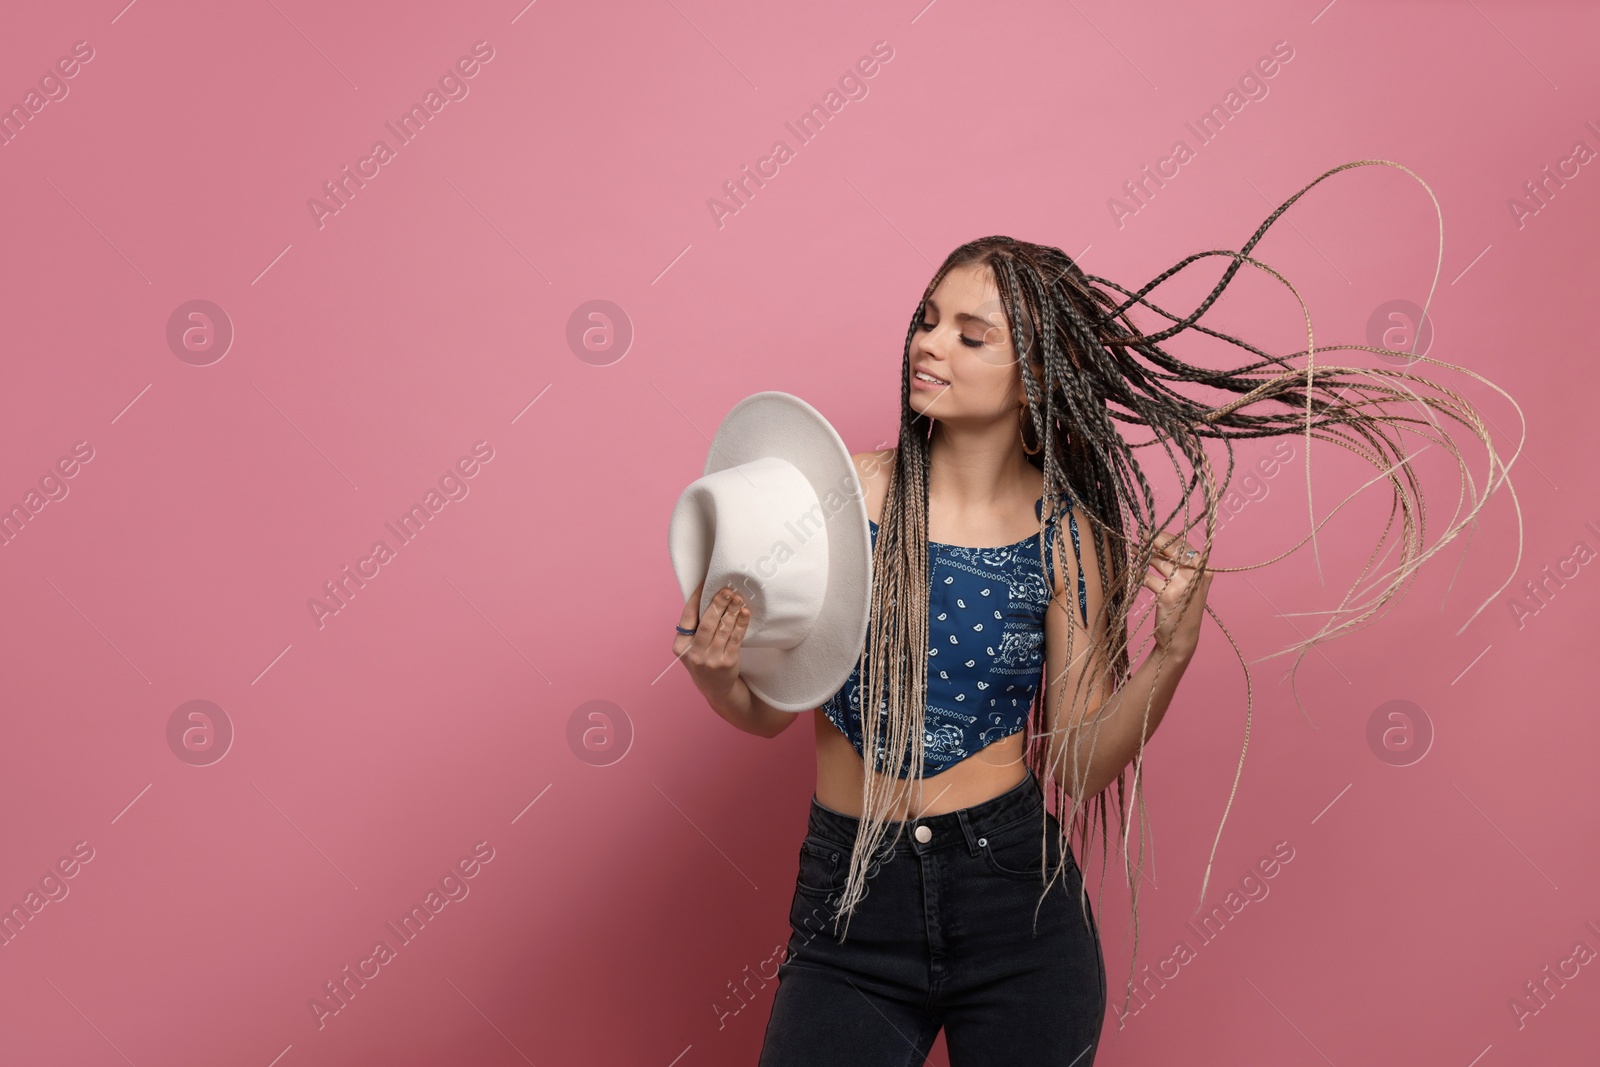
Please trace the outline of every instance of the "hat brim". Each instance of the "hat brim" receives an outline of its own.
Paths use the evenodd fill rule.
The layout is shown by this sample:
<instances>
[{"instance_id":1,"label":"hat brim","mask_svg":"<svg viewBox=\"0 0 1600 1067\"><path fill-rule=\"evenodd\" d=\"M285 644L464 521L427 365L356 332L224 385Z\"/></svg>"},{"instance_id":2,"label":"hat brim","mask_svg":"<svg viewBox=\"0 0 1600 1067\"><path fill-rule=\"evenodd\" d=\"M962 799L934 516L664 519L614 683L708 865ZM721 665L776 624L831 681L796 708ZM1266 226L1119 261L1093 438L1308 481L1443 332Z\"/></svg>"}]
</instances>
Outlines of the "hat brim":
<instances>
[{"instance_id":1,"label":"hat brim","mask_svg":"<svg viewBox=\"0 0 1600 1067\"><path fill-rule=\"evenodd\" d=\"M828 574L820 611L811 632L798 644L788 649L744 647L740 650L740 675L755 695L775 709L800 713L817 707L842 688L858 661L867 634L871 584L871 539L863 489L849 450L838 433L819 411L799 397L780 391L764 391L744 398L727 413L711 443L703 476L766 457L778 457L790 463L809 481L816 494L827 538ZM701 616L717 590L702 589Z\"/></svg>"}]
</instances>

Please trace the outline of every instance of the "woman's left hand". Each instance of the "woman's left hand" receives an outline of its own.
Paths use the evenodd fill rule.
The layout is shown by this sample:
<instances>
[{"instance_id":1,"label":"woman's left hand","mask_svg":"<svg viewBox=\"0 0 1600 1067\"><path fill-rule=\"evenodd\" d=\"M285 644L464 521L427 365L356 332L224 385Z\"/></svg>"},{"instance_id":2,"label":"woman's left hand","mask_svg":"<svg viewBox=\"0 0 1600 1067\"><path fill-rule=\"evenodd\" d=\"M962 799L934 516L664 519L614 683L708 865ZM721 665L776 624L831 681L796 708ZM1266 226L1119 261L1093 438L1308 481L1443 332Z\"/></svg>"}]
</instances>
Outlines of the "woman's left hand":
<instances>
[{"instance_id":1,"label":"woman's left hand","mask_svg":"<svg viewBox=\"0 0 1600 1067\"><path fill-rule=\"evenodd\" d=\"M1156 616L1154 633L1157 649L1163 653L1176 653L1186 657L1192 655L1197 646L1205 600L1213 575L1200 569L1200 553L1185 540L1172 534L1160 533L1154 540L1155 552L1150 563L1160 575L1146 572L1143 585L1156 593Z\"/></svg>"}]
</instances>

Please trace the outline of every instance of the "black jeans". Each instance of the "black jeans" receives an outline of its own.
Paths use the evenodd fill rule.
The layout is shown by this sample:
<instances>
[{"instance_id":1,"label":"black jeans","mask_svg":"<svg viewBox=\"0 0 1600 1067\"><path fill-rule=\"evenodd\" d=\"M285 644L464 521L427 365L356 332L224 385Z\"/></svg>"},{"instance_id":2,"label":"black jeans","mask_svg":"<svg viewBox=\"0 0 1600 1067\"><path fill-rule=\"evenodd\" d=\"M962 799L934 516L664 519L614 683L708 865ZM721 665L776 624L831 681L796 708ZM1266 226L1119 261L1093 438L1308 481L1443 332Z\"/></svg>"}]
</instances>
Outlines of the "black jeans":
<instances>
[{"instance_id":1,"label":"black jeans","mask_svg":"<svg viewBox=\"0 0 1600 1067\"><path fill-rule=\"evenodd\" d=\"M861 1067L919 1067L942 1027L952 1067L1028 1064L1032 1067L1088 1067L1094 1059L1106 1010L1106 982L1097 924L1080 906L1081 872L1074 861L1044 896L1040 840L1044 803L1039 781L1031 772L1018 786L981 804L905 823L900 840L870 875L847 929L830 918L846 877L859 820L812 802L790 915L791 931L761 1054L760 1067L849 1064ZM1059 855L1054 814L1043 850L1052 872ZM882 849L896 829L890 822Z\"/></svg>"}]
</instances>

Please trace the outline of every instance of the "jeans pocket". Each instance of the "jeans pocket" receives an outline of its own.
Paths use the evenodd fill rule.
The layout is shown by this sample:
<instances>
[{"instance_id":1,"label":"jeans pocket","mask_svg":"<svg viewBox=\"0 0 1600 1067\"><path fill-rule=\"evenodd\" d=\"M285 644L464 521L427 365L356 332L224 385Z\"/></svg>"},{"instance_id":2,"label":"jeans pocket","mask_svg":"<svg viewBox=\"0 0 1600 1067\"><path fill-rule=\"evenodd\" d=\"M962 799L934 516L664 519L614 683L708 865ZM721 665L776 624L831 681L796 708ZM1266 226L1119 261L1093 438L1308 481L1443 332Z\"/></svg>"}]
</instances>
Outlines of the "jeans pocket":
<instances>
[{"instance_id":1,"label":"jeans pocket","mask_svg":"<svg viewBox=\"0 0 1600 1067\"><path fill-rule=\"evenodd\" d=\"M837 844L809 834L802 842L800 847L796 885L797 892L813 898L827 898L841 891L847 880L850 851Z\"/></svg>"},{"instance_id":2,"label":"jeans pocket","mask_svg":"<svg viewBox=\"0 0 1600 1067\"><path fill-rule=\"evenodd\" d=\"M1041 822L1034 820L1026 820L1000 832L979 838L979 846L988 869L999 876L1016 880L1033 880L1042 885L1053 873L1062 856L1056 826L1050 826L1041 839ZM1069 851L1066 857L1066 872L1069 879L1077 869Z\"/></svg>"}]
</instances>

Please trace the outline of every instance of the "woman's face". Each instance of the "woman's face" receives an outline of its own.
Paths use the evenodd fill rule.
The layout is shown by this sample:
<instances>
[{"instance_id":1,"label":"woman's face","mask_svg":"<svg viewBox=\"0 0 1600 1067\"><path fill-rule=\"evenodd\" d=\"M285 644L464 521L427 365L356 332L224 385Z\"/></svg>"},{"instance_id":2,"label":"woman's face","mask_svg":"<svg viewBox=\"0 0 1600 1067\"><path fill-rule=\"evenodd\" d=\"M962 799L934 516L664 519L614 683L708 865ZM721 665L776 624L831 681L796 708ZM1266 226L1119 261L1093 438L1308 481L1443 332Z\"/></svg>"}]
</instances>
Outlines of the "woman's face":
<instances>
[{"instance_id":1,"label":"woman's face","mask_svg":"<svg viewBox=\"0 0 1600 1067\"><path fill-rule=\"evenodd\" d=\"M1015 420L1026 396L1017 364L1017 355L990 271L980 267L957 267L950 270L927 300L925 313L910 345L910 406L920 414L943 421L991 421L1002 418ZM932 383L918 376L919 368L945 384Z\"/></svg>"}]
</instances>

